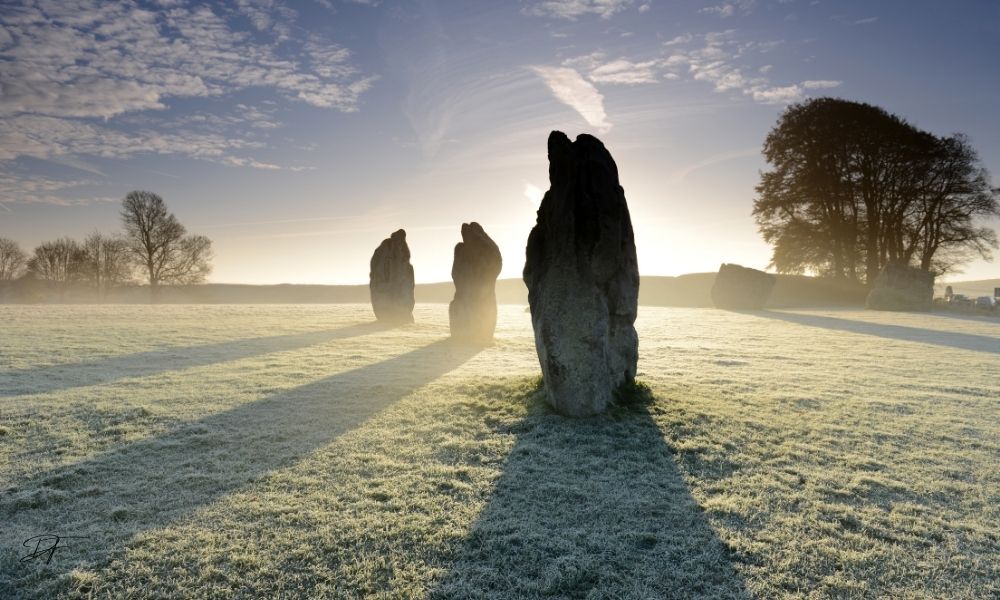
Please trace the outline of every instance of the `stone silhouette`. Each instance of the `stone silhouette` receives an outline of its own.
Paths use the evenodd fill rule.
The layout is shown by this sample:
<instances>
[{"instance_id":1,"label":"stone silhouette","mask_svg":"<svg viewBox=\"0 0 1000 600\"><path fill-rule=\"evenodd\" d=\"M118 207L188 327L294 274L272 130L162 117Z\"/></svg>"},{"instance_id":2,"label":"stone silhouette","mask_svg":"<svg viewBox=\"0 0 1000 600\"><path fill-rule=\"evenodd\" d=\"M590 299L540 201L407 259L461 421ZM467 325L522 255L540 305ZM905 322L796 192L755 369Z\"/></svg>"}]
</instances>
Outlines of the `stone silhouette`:
<instances>
[{"instance_id":1,"label":"stone silhouette","mask_svg":"<svg viewBox=\"0 0 1000 600\"><path fill-rule=\"evenodd\" d=\"M372 255L370 266L370 291L372 306L377 320L393 324L413 322L412 312L414 307L414 272L410 260L410 252L407 244L405 231L401 228L382 242Z\"/></svg>"},{"instance_id":2,"label":"stone silhouette","mask_svg":"<svg viewBox=\"0 0 1000 600\"><path fill-rule=\"evenodd\" d=\"M561 413L578 417L602 412L613 402L615 392L621 385L635 380L638 353L638 337L633 325L637 314L639 277L633 231L624 192L619 183L617 165L600 140L584 133L572 143L563 132L553 131L548 140L550 189L546 192L528 240L523 278L528 288L532 323L548 402Z\"/></svg>"},{"instance_id":3,"label":"stone silhouette","mask_svg":"<svg viewBox=\"0 0 1000 600\"><path fill-rule=\"evenodd\" d=\"M721 309L738 310L758 310L763 309L771 293L776 281L776 277L762 271L733 264L725 264L721 265L711 290L711 296L714 306Z\"/></svg>"},{"instance_id":4,"label":"stone silhouette","mask_svg":"<svg viewBox=\"0 0 1000 600\"><path fill-rule=\"evenodd\" d=\"M477 343L489 343L493 339L497 317L496 294L496 280L501 270L502 260L499 248L478 223L472 222L461 226L462 241L455 246L452 273L455 289L455 296L449 306L449 319L452 338Z\"/></svg>"},{"instance_id":5,"label":"stone silhouette","mask_svg":"<svg viewBox=\"0 0 1000 600\"><path fill-rule=\"evenodd\" d=\"M930 311L932 306L935 275L929 271L897 262L890 262L884 267L875 280L874 285L867 298L866 303L867 308L877 310L904 311Z\"/></svg>"}]
</instances>

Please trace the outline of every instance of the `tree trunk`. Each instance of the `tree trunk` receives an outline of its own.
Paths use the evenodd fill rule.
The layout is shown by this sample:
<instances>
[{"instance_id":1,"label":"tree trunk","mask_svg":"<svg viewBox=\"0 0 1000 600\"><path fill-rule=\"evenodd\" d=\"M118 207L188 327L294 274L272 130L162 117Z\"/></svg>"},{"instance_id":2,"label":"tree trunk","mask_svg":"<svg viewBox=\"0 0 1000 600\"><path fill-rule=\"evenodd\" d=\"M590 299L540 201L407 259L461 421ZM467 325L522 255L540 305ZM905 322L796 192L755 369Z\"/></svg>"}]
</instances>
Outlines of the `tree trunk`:
<instances>
[{"instance_id":1,"label":"tree trunk","mask_svg":"<svg viewBox=\"0 0 1000 600\"><path fill-rule=\"evenodd\" d=\"M874 222L870 222L866 242L866 283L869 287L873 285L880 269L880 251L878 241L878 225L877 220Z\"/></svg>"}]
</instances>

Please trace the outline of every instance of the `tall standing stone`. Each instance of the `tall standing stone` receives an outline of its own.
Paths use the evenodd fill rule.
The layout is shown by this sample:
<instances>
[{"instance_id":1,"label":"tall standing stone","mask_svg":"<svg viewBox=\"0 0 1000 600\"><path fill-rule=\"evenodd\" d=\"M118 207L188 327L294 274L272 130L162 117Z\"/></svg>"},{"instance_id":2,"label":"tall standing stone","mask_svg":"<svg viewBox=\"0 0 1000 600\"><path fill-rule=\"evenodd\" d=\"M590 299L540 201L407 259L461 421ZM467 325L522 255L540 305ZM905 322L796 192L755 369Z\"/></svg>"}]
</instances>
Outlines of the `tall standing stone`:
<instances>
[{"instance_id":1,"label":"tall standing stone","mask_svg":"<svg viewBox=\"0 0 1000 600\"><path fill-rule=\"evenodd\" d=\"M405 231L401 228L382 242L373 254L370 264L370 293L373 310L377 320L392 323L404 323L413 322L412 312L415 304L414 295L414 272L410 260L410 253L405 237Z\"/></svg>"},{"instance_id":2,"label":"tall standing stone","mask_svg":"<svg viewBox=\"0 0 1000 600\"><path fill-rule=\"evenodd\" d=\"M478 223L472 222L461 226L462 241L455 246L452 276L455 287L455 296L449 307L449 317L451 334L453 338L476 343L488 343L492 341L496 326L497 314L495 284L502 267L502 258L498 247Z\"/></svg>"},{"instance_id":3,"label":"tall standing stone","mask_svg":"<svg viewBox=\"0 0 1000 600\"><path fill-rule=\"evenodd\" d=\"M523 278L527 286L535 341L548 401L560 412L577 417L601 413L613 402L615 390L624 383L634 381L638 355L638 337L633 325L637 315L639 276L631 219L615 162L599 139L583 133L572 143L563 132L554 131L548 139L550 189L546 193L537 214L537 223L529 235Z\"/></svg>"}]
</instances>

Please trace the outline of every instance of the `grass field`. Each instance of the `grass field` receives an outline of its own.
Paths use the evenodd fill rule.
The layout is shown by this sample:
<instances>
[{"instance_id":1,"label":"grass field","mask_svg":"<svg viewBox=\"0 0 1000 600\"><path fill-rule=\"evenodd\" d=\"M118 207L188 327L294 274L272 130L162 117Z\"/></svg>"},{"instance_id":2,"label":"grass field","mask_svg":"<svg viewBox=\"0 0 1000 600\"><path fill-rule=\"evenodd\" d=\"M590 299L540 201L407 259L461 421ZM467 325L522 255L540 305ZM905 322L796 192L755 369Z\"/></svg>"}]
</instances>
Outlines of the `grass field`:
<instances>
[{"instance_id":1,"label":"grass field","mask_svg":"<svg viewBox=\"0 0 1000 600\"><path fill-rule=\"evenodd\" d=\"M1000 323L984 319L849 311L733 313L708 309L639 308L640 376L656 398L594 419L568 420L548 412L540 393L529 317L520 306L502 306L497 342L483 349L447 342L447 306L417 305L417 324L393 330L373 326L367 306L0 306L0 597L481 598L995 598L1000 597ZM23 562L24 540L46 532L71 537L51 556Z\"/></svg>"}]
</instances>

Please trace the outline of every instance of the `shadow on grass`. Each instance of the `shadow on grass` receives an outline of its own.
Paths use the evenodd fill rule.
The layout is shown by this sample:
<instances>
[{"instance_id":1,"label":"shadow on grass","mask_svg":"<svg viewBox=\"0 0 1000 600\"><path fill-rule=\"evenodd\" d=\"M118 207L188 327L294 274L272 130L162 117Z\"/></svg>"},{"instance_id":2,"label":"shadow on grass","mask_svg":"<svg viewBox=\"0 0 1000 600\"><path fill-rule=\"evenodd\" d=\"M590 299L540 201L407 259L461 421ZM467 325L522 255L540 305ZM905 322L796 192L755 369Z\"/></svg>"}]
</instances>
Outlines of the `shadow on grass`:
<instances>
[{"instance_id":1,"label":"shadow on grass","mask_svg":"<svg viewBox=\"0 0 1000 600\"><path fill-rule=\"evenodd\" d=\"M26 538L46 532L89 536L84 540L73 540L73 548L56 554L50 565L34 563L18 567L16 574L6 574L29 589L46 586L81 563L81 556L104 557L135 534L171 523L224 495L238 490L322 447L413 391L465 363L482 348L442 340L393 358L335 375L186 424L162 435L123 445L89 459L37 475L0 494L0 548L20 550L21 539L8 539L15 534ZM0 591L3 587L4 574L0 568Z\"/></svg>"},{"instance_id":2,"label":"shadow on grass","mask_svg":"<svg viewBox=\"0 0 1000 600\"><path fill-rule=\"evenodd\" d=\"M874 323L817 315L764 310L762 311L746 311L746 314L802 325L873 336L896 340L928 344L973 351L1000 354L1000 338L982 335L935 330L888 324Z\"/></svg>"},{"instance_id":3,"label":"shadow on grass","mask_svg":"<svg viewBox=\"0 0 1000 600\"><path fill-rule=\"evenodd\" d=\"M947 310L934 309L931 314L936 317L942 317L952 319L967 321L977 322L996 326L1000 326L1000 313L996 313L992 314L984 312L978 313L971 313L955 312Z\"/></svg>"},{"instance_id":4,"label":"shadow on grass","mask_svg":"<svg viewBox=\"0 0 1000 600\"><path fill-rule=\"evenodd\" d=\"M489 501L430 598L749 598L742 580L732 566L727 550L715 534L677 469L672 452L643 402L619 408L601 417L572 420L549 412L539 391L534 392L530 415L514 426L518 437Z\"/></svg>"},{"instance_id":5,"label":"shadow on grass","mask_svg":"<svg viewBox=\"0 0 1000 600\"><path fill-rule=\"evenodd\" d=\"M271 353L298 349L334 340L361 336L389 329L386 325L374 322L351 325L336 329L230 341L204 345L173 347L90 361L8 371L0 373L0 397L43 393L112 382L122 378L146 376L170 370L178 370L252 357Z\"/></svg>"}]
</instances>

